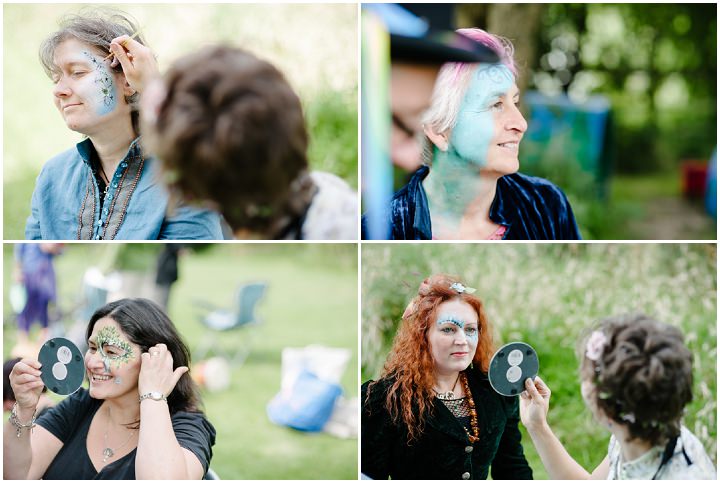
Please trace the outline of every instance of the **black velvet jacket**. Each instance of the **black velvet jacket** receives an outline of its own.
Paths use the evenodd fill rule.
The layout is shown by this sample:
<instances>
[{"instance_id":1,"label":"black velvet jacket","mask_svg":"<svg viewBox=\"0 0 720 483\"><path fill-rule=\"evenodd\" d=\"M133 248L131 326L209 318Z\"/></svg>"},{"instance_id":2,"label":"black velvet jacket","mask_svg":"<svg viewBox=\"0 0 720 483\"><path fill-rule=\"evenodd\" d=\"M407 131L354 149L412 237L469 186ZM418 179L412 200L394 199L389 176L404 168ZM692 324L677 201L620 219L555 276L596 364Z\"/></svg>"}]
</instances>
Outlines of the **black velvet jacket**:
<instances>
[{"instance_id":1,"label":"black velvet jacket","mask_svg":"<svg viewBox=\"0 0 720 483\"><path fill-rule=\"evenodd\" d=\"M571 207L564 193L557 187L545 179L515 173L501 177L497 182L496 194L490 210L490 220L506 227L505 240L577 240L581 238ZM414 174L408 184L395 193L391 202L390 212L386 214L390 228L388 238L395 240L432 240L432 230L427 197L422 182L429 172L428 166L422 166ZM363 216L362 231L366 239L365 216Z\"/></svg>"},{"instance_id":2,"label":"black velvet jacket","mask_svg":"<svg viewBox=\"0 0 720 483\"><path fill-rule=\"evenodd\" d=\"M408 445L406 429L393 423L385 407L385 400L390 383L386 380L380 380L372 389L367 400L368 382L362 385L361 395L363 403L361 417L361 473L375 479L487 479L489 471L493 479L532 479L532 472L524 455L519 428L519 409L517 397L504 397L493 391L485 375L475 370L467 370L468 381L476 408L481 439L472 445L462 425L442 402L435 399L433 413L427 417L424 431L419 439Z\"/></svg>"}]
</instances>

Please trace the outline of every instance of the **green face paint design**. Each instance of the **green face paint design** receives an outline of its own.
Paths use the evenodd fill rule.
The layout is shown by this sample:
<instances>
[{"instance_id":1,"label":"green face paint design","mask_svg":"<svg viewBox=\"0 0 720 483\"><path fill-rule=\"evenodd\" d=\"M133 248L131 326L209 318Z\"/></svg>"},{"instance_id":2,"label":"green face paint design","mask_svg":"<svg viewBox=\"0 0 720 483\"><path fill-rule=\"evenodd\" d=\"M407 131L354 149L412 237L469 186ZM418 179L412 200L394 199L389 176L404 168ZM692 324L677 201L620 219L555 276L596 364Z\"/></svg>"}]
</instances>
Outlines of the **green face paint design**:
<instances>
[{"instance_id":1,"label":"green face paint design","mask_svg":"<svg viewBox=\"0 0 720 483\"><path fill-rule=\"evenodd\" d=\"M105 326L97 333L96 340L97 349L100 353L105 367L105 372L110 372L111 366L120 367L120 365L128 363L134 356L133 348L122 336L114 326Z\"/></svg>"},{"instance_id":2,"label":"green face paint design","mask_svg":"<svg viewBox=\"0 0 720 483\"><path fill-rule=\"evenodd\" d=\"M480 195L483 188L479 173L479 169L487 165L488 150L495 135L495 121L494 110L499 97L504 95L514 86L514 76L506 66L499 64L481 64L472 75L471 80L463 99L457 119L450 135L447 151L442 151L435 146L431 173L424 183L427 192L434 229L437 222L443 224L445 229L456 232L467 206Z\"/></svg>"}]
</instances>

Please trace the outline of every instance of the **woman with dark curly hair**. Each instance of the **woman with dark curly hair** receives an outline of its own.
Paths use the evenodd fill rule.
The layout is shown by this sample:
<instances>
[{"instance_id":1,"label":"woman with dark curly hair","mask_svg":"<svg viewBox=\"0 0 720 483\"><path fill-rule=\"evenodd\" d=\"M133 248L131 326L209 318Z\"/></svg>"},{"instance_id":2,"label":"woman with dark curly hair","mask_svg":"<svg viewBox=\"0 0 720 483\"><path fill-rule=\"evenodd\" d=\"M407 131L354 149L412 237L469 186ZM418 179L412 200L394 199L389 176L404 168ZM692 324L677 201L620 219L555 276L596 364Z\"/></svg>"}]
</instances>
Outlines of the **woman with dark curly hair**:
<instances>
[{"instance_id":1,"label":"woman with dark curly hair","mask_svg":"<svg viewBox=\"0 0 720 483\"><path fill-rule=\"evenodd\" d=\"M609 429L611 435L607 458L590 474L570 456L549 427L546 419L549 406L550 390L539 377L532 383L526 380L526 390L521 394L520 411L521 417L551 478L558 479L716 479L716 471L701 443L681 422L684 408L692 400L692 354L683 343L683 335L677 328L652 320L643 314L605 319L581 344L581 388L584 401L598 422Z\"/></svg>"},{"instance_id":2,"label":"woman with dark curly hair","mask_svg":"<svg viewBox=\"0 0 720 483\"><path fill-rule=\"evenodd\" d=\"M517 398L504 397L493 391L487 378L488 367L493 350L491 329L480 300L456 278L445 275L434 275L425 280L403 315L403 319L379 381L369 381L362 386L362 407L361 470L364 475L376 479L486 479L490 473L493 479L532 479L532 472L524 456L521 439Z\"/></svg>"}]
</instances>

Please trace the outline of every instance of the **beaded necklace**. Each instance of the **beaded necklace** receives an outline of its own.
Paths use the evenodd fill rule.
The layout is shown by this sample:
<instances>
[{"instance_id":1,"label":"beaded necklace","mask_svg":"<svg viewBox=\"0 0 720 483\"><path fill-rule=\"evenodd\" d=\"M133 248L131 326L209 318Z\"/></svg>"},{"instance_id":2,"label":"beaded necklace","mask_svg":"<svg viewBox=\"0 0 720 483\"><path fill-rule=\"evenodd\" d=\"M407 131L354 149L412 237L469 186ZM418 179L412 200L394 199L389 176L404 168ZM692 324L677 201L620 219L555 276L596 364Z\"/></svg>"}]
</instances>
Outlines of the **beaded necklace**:
<instances>
[{"instance_id":1,"label":"beaded necklace","mask_svg":"<svg viewBox=\"0 0 720 483\"><path fill-rule=\"evenodd\" d=\"M471 432L466 429L468 428L464 428L468 436L470 443L473 444L479 440L479 425L474 401L468 383L466 374L463 371L460 376L463 387L469 408Z\"/></svg>"}]
</instances>

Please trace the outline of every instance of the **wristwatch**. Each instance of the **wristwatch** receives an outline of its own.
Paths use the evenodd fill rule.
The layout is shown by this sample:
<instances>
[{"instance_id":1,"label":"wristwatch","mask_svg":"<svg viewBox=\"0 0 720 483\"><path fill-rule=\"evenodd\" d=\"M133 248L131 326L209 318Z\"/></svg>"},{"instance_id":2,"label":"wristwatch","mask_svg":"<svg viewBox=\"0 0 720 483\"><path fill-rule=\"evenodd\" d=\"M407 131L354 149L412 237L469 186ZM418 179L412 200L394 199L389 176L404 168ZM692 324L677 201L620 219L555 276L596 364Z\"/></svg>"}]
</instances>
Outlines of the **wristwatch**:
<instances>
[{"instance_id":1,"label":"wristwatch","mask_svg":"<svg viewBox=\"0 0 720 483\"><path fill-rule=\"evenodd\" d=\"M152 391L142 395L139 397L139 401L141 402L146 399L150 399L156 401L167 401L167 399L165 395L161 392L157 391Z\"/></svg>"}]
</instances>

